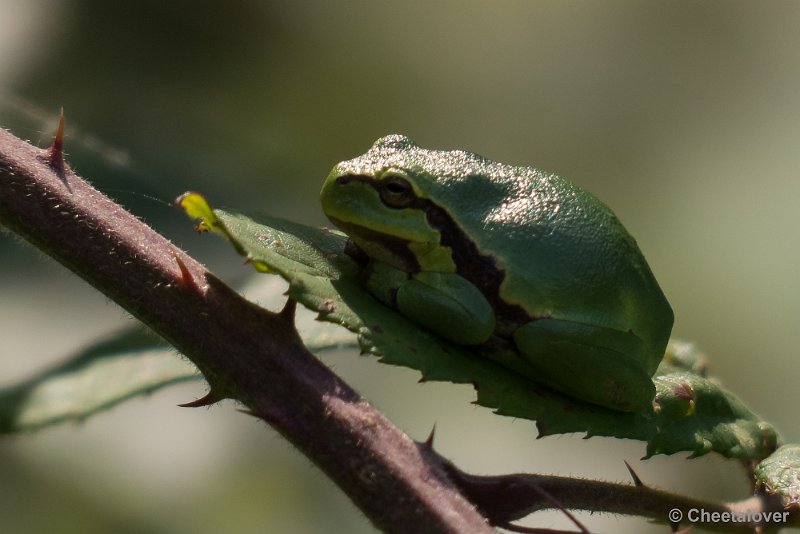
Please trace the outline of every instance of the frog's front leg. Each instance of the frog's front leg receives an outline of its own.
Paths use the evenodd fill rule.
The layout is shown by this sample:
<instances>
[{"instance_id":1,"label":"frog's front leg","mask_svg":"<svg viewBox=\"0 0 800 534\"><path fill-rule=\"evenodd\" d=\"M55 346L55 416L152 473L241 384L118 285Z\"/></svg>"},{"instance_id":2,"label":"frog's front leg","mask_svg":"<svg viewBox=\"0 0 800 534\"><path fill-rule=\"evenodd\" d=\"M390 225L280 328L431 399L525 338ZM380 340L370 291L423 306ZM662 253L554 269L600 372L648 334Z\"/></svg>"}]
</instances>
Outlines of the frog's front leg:
<instances>
[{"instance_id":1,"label":"frog's front leg","mask_svg":"<svg viewBox=\"0 0 800 534\"><path fill-rule=\"evenodd\" d=\"M577 398L612 409L629 412L649 411L655 393L655 388L651 377L655 369L646 369L644 362L652 360L644 343L632 333L576 322L554 319L539 319L522 326L513 333L513 339L525 361L512 366L547 385ZM515 362L503 361L507 365ZM528 363L532 367L524 369Z\"/></svg>"},{"instance_id":2,"label":"frog's front leg","mask_svg":"<svg viewBox=\"0 0 800 534\"><path fill-rule=\"evenodd\" d=\"M456 273L422 272L410 276L406 273L381 262L373 262L367 284L367 289L380 299L396 307L404 316L447 339L460 344L470 345L484 343L495 329L495 316L492 307L479 290L467 280Z\"/></svg>"}]
</instances>

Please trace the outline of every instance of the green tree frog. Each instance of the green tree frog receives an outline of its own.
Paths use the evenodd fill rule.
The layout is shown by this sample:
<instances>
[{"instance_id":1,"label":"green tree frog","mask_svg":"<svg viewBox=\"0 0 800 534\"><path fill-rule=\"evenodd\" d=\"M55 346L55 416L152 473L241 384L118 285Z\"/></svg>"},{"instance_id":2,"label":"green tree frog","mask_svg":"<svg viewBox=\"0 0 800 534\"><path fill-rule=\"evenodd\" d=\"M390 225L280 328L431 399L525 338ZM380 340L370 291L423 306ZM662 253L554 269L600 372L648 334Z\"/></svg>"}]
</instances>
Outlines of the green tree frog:
<instances>
[{"instance_id":1,"label":"green tree frog","mask_svg":"<svg viewBox=\"0 0 800 534\"><path fill-rule=\"evenodd\" d=\"M337 164L324 182L320 199L326 216L349 237L347 251L359 263L367 291L411 320L451 342L471 346L481 355L493 359L519 373L570 396L614 410L633 412L649 410L656 390L651 378L664 354L673 323L673 312L637 245L610 209L589 193L563 179L530 167L508 166L462 150L444 151L423 149L402 135L389 135L378 140L365 155Z\"/></svg>"}]
</instances>

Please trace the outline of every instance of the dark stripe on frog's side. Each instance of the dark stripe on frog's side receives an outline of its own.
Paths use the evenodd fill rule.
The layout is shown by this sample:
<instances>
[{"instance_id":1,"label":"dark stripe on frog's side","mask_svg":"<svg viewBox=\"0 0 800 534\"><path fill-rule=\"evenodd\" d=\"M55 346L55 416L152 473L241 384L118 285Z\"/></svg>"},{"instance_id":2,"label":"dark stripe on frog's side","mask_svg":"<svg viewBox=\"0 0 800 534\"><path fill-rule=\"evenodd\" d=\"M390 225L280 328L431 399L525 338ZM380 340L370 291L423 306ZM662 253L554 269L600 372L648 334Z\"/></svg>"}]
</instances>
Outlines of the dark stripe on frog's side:
<instances>
[{"instance_id":1,"label":"dark stripe on frog's side","mask_svg":"<svg viewBox=\"0 0 800 534\"><path fill-rule=\"evenodd\" d=\"M518 327L532 319L521 306L507 303L500 298L500 287L505 278L505 271L498 267L494 257L480 253L475 244L459 227L446 211L427 199L417 199L421 209L425 212L428 222L440 232L442 245L449 247L452 251L453 260L457 267L457 273L465 278L478 288L490 303L495 312L497 324L496 333L502 336L509 336Z\"/></svg>"},{"instance_id":2,"label":"dark stripe on frog's side","mask_svg":"<svg viewBox=\"0 0 800 534\"><path fill-rule=\"evenodd\" d=\"M505 272L497 266L496 261L492 256L481 254L475 244L459 227L446 210L427 199L416 197L407 207L423 211L429 224L440 233L442 245L450 248L458 273L478 288L494 309L497 323L496 334L508 338L514 330L532 319L521 306L504 302L500 296L500 287L505 277ZM371 231L370 239L378 240L398 254L400 245L405 250L400 255L404 258L413 258L414 271L408 271L413 274L419 272L419 264L407 246L408 242L402 239ZM358 175L346 175L339 179L360 181L376 188L381 181L368 176ZM358 227L359 235L365 236L364 227Z\"/></svg>"}]
</instances>

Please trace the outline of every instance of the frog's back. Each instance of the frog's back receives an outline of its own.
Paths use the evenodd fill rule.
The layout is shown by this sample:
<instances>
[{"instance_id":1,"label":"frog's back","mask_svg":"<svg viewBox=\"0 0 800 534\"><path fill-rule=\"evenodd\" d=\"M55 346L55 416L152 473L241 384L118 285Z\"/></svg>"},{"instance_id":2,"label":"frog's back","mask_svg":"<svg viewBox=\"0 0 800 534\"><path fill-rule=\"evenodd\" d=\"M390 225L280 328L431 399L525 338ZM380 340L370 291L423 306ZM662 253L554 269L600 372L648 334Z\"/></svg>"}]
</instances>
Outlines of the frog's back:
<instances>
[{"instance_id":1,"label":"frog's back","mask_svg":"<svg viewBox=\"0 0 800 534\"><path fill-rule=\"evenodd\" d=\"M532 317L555 317L633 332L656 350L664 350L672 325L672 311L636 243L609 208L588 192L565 180L530 167L519 167L498 163L465 151L439 151L422 149L403 136L390 136L376 142L382 164L397 167L427 180L426 193L433 203L443 208L474 242L478 250L492 258L505 275L500 294L507 303L521 305Z\"/></svg>"}]
</instances>

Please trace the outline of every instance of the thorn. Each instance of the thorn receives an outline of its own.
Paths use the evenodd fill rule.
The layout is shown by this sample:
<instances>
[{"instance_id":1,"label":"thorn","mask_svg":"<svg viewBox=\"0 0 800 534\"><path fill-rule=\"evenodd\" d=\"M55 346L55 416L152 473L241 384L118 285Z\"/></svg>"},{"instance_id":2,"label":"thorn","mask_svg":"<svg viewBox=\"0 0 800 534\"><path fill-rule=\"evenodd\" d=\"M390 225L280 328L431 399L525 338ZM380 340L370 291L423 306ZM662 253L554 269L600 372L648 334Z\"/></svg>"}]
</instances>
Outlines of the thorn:
<instances>
[{"instance_id":1,"label":"thorn","mask_svg":"<svg viewBox=\"0 0 800 534\"><path fill-rule=\"evenodd\" d=\"M286 302L283 308L279 313L280 317L290 324L294 322L295 315L297 302L293 298L289 297Z\"/></svg>"},{"instance_id":2,"label":"thorn","mask_svg":"<svg viewBox=\"0 0 800 534\"><path fill-rule=\"evenodd\" d=\"M212 390L203 397L194 401L189 402L177 405L180 407L193 408L208 406L212 405L223 399L220 397Z\"/></svg>"},{"instance_id":3,"label":"thorn","mask_svg":"<svg viewBox=\"0 0 800 534\"><path fill-rule=\"evenodd\" d=\"M196 282L185 263L183 261L177 250L171 247L170 252L178 265L181 275L179 279L180 284L193 290L198 293L200 293L201 289Z\"/></svg>"},{"instance_id":4,"label":"thorn","mask_svg":"<svg viewBox=\"0 0 800 534\"><path fill-rule=\"evenodd\" d=\"M63 147L64 141L64 126L65 122L63 105L60 110L57 132L49 149L46 150L43 159L59 177L71 193L72 191L66 180L65 173L68 167L64 159Z\"/></svg>"},{"instance_id":5,"label":"thorn","mask_svg":"<svg viewBox=\"0 0 800 534\"><path fill-rule=\"evenodd\" d=\"M333 313L336 309L335 304L332 299L327 299L319 306L318 306L317 310L321 316L326 315Z\"/></svg>"},{"instance_id":6,"label":"thorn","mask_svg":"<svg viewBox=\"0 0 800 534\"><path fill-rule=\"evenodd\" d=\"M687 409L684 416L689 416L695 413L696 407L696 394L691 384L687 382L679 384L673 388L673 393L677 398L687 402Z\"/></svg>"},{"instance_id":7,"label":"thorn","mask_svg":"<svg viewBox=\"0 0 800 534\"><path fill-rule=\"evenodd\" d=\"M590 531L557 499L543 488L537 484L530 489L532 489L557 509L560 510L563 515L578 528L579 532L583 534L590 534ZM527 532L524 530L510 529L518 532ZM519 527L518 525L514 525L514 527Z\"/></svg>"},{"instance_id":8,"label":"thorn","mask_svg":"<svg viewBox=\"0 0 800 534\"><path fill-rule=\"evenodd\" d=\"M429 435L423 444L426 447L431 450L433 450L434 441L436 429L436 424L434 424Z\"/></svg>"},{"instance_id":9,"label":"thorn","mask_svg":"<svg viewBox=\"0 0 800 534\"><path fill-rule=\"evenodd\" d=\"M630 465L626 460L624 463L627 468L635 486L638 487L645 487L645 485Z\"/></svg>"},{"instance_id":10,"label":"thorn","mask_svg":"<svg viewBox=\"0 0 800 534\"><path fill-rule=\"evenodd\" d=\"M64 119L64 110L62 105L60 111L57 132L52 144L48 152L48 159L51 165L55 166L60 162L62 166L64 162L63 157L63 149L64 127L65 120Z\"/></svg>"},{"instance_id":11,"label":"thorn","mask_svg":"<svg viewBox=\"0 0 800 534\"><path fill-rule=\"evenodd\" d=\"M260 419L264 418L261 416L256 412L252 410L246 409L237 409L235 410L244 414L249 415Z\"/></svg>"}]
</instances>

